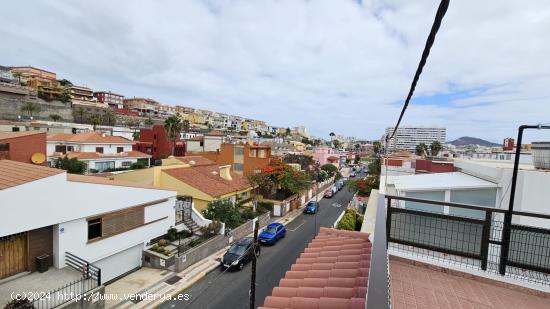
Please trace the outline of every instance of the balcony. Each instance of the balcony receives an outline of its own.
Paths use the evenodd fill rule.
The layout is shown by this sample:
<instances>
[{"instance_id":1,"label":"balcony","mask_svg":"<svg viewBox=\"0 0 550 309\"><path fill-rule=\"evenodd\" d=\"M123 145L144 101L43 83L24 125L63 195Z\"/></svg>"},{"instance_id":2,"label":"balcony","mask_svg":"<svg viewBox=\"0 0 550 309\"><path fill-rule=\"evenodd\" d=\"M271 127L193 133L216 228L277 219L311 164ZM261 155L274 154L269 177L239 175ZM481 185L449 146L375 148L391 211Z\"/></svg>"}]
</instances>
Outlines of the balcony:
<instances>
[{"instance_id":1,"label":"balcony","mask_svg":"<svg viewBox=\"0 0 550 309\"><path fill-rule=\"evenodd\" d=\"M510 214L505 210L473 205L444 202L385 195L372 192L363 225L364 232L373 233L373 247L367 297L367 308L550 308L550 215L515 211ZM436 210L442 206L454 209L454 215L445 214ZM513 216L510 226L504 225L504 216ZM516 224L521 216L522 224Z\"/></svg>"}]
</instances>

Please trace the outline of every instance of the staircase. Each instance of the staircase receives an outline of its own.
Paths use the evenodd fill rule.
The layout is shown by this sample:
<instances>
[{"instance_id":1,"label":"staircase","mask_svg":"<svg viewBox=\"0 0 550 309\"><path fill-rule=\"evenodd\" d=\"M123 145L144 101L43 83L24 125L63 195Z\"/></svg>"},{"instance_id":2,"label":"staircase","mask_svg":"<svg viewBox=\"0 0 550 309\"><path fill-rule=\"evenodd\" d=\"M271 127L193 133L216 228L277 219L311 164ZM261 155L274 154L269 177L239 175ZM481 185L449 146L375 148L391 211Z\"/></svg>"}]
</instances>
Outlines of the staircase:
<instances>
[{"instance_id":1,"label":"staircase","mask_svg":"<svg viewBox=\"0 0 550 309\"><path fill-rule=\"evenodd\" d=\"M183 219L183 223L188 227L193 234L200 234L200 228L196 222L190 217L184 217Z\"/></svg>"}]
</instances>

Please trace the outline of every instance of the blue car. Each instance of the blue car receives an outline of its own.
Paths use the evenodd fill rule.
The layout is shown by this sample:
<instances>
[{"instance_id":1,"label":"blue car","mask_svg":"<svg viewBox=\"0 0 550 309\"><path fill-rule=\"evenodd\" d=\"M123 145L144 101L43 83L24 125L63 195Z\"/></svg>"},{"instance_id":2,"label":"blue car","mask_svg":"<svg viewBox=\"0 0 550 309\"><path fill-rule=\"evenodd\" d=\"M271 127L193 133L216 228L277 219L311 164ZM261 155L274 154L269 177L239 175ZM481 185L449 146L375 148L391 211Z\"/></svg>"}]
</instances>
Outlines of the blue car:
<instances>
[{"instance_id":1,"label":"blue car","mask_svg":"<svg viewBox=\"0 0 550 309\"><path fill-rule=\"evenodd\" d=\"M279 239L284 238L286 233L286 229L284 225L280 223L271 223L260 233L258 237L261 244L270 245L268 244L272 245L276 243Z\"/></svg>"},{"instance_id":2,"label":"blue car","mask_svg":"<svg viewBox=\"0 0 550 309\"><path fill-rule=\"evenodd\" d=\"M314 214L318 212L319 208L319 203L314 201L310 201L305 207L303 212L307 214Z\"/></svg>"}]
</instances>

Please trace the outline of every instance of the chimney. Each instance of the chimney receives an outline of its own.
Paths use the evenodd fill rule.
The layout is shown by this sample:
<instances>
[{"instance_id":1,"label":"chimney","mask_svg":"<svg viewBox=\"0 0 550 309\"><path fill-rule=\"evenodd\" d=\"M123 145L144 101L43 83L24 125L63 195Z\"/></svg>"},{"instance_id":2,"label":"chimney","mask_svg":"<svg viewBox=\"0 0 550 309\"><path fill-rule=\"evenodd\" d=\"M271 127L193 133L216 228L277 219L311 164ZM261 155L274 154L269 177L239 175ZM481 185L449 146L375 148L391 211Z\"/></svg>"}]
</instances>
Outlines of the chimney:
<instances>
[{"instance_id":1,"label":"chimney","mask_svg":"<svg viewBox=\"0 0 550 309\"><path fill-rule=\"evenodd\" d=\"M220 173L219 173L222 178L226 180L231 181L232 179L230 172L231 165L224 165L219 167L220 171Z\"/></svg>"}]
</instances>

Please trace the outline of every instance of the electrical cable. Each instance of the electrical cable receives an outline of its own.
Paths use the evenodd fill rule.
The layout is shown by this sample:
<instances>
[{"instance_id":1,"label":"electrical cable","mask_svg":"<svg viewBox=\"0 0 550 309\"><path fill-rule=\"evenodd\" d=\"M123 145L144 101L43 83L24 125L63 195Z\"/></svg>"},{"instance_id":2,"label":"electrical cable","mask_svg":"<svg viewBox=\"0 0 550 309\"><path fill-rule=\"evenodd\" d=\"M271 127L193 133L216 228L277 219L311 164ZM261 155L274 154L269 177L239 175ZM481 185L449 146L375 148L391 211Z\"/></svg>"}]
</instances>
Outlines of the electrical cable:
<instances>
[{"instance_id":1,"label":"electrical cable","mask_svg":"<svg viewBox=\"0 0 550 309\"><path fill-rule=\"evenodd\" d=\"M400 124L411 99L415 90L417 83L425 65L436 36L449 5L449 0L442 0L439 6L436 14L435 19L428 37L425 46L418 66L415 74L408 94L396 125L390 137L386 136L386 141L393 138Z\"/></svg>"}]
</instances>

